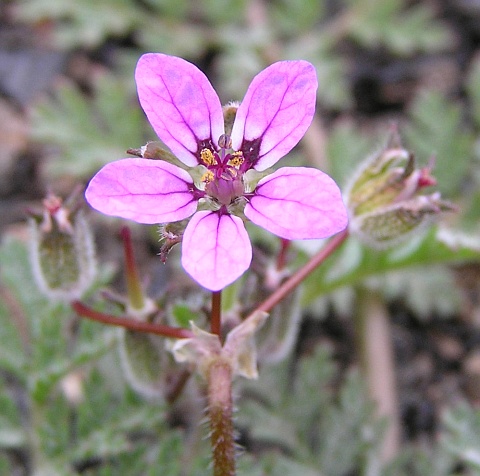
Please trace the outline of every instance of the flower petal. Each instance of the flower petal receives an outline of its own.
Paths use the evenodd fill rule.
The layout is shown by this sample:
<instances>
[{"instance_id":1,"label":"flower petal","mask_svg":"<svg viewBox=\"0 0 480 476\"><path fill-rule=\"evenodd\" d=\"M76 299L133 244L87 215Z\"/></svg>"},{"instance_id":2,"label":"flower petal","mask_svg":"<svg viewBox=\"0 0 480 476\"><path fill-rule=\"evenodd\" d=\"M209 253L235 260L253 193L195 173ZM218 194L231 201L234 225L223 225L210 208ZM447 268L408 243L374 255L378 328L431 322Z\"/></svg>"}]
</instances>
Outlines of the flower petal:
<instances>
[{"instance_id":1,"label":"flower petal","mask_svg":"<svg viewBox=\"0 0 480 476\"><path fill-rule=\"evenodd\" d=\"M197 202L190 190L193 180L187 172L167 162L133 158L112 162L104 166L91 180L85 193L85 197L91 206L104 214L116 216L133 220L139 223L152 224L182 220L196 212Z\"/></svg>"},{"instance_id":2,"label":"flower petal","mask_svg":"<svg viewBox=\"0 0 480 476\"><path fill-rule=\"evenodd\" d=\"M245 158L259 171L263 171L274 164L291 150L300 140L310 125L315 111L316 93L318 83L313 65L305 61L283 61L275 63L257 75L250 85L243 101L238 108L232 132L232 145L235 150L242 150Z\"/></svg>"},{"instance_id":3,"label":"flower petal","mask_svg":"<svg viewBox=\"0 0 480 476\"><path fill-rule=\"evenodd\" d=\"M200 211L193 216L184 232L182 244L182 264L187 273L202 286L213 291L218 291L230 284L243 274L249 267L252 257L252 249L248 235L241 219L235 216L208 211Z\"/></svg>"},{"instance_id":4,"label":"flower petal","mask_svg":"<svg viewBox=\"0 0 480 476\"><path fill-rule=\"evenodd\" d=\"M224 133L223 116L221 104L217 95L206 76L194 65L180 58L163 54L149 53L142 56L138 62L135 75L139 99L141 105L157 135L184 164L195 167L198 163L198 151L205 147L205 142L211 141L216 145L219 137Z\"/></svg>"},{"instance_id":5,"label":"flower petal","mask_svg":"<svg viewBox=\"0 0 480 476\"><path fill-rule=\"evenodd\" d=\"M343 230L347 224L347 212L342 200L341 193L335 182L327 175L317 169L301 167L284 167L262 179L258 184L254 195L246 206L244 212L252 222L285 239L302 239L325 238Z\"/></svg>"}]
</instances>

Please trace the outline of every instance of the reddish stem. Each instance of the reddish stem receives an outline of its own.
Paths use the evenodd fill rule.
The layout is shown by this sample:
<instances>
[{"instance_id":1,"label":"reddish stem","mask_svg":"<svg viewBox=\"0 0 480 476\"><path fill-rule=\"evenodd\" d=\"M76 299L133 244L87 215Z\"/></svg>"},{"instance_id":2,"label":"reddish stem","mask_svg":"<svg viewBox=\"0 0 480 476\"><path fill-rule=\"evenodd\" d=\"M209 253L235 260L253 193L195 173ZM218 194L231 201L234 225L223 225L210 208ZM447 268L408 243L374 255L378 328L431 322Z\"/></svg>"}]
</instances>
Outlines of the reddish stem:
<instances>
[{"instance_id":1,"label":"reddish stem","mask_svg":"<svg viewBox=\"0 0 480 476\"><path fill-rule=\"evenodd\" d=\"M221 339L221 290L216 292L212 292L211 316L211 333L218 335Z\"/></svg>"},{"instance_id":2,"label":"reddish stem","mask_svg":"<svg viewBox=\"0 0 480 476\"><path fill-rule=\"evenodd\" d=\"M120 326L134 331L154 334L174 338L188 338L193 337L193 333L189 329L171 327L169 326L149 323L136 320L125 317L118 317L96 311L86 306L79 301L74 301L71 305L79 316L110 325Z\"/></svg>"},{"instance_id":3,"label":"reddish stem","mask_svg":"<svg viewBox=\"0 0 480 476\"><path fill-rule=\"evenodd\" d=\"M144 298L139 276L135 260L130 229L125 225L121 230L121 235L124 247L125 265L125 277L130 305L135 309L142 309L144 306Z\"/></svg>"},{"instance_id":4,"label":"reddish stem","mask_svg":"<svg viewBox=\"0 0 480 476\"><path fill-rule=\"evenodd\" d=\"M276 266L277 271L281 271L286 265L286 259L288 250L290 247L291 241L286 239L281 238L281 248L277 257L277 261Z\"/></svg>"},{"instance_id":5,"label":"reddish stem","mask_svg":"<svg viewBox=\"0 0 480 476\"><path fill-rule=\"evenodd\" d=\"M192 374L190 370L183 370L180 374L176 376L175 380L171 383L167 389L166 396L166 401L170 404L175 403L181 394L185 386Z\"/></svg>"},{"instance_id":6,"label":"reddish stem","mask_svg":"<svg viewBox=\"0 0 480 476\"><path fill-rule=\"evenodd\" d=\"M337 235L302 267L298 270L286 281L278 288L262 303L258 306L254 312L259 311L268 312L284 298L290 293L310 274L322 263L345 241L348 236L348 229L347 229Z\"/></svg>"}]
</instances>

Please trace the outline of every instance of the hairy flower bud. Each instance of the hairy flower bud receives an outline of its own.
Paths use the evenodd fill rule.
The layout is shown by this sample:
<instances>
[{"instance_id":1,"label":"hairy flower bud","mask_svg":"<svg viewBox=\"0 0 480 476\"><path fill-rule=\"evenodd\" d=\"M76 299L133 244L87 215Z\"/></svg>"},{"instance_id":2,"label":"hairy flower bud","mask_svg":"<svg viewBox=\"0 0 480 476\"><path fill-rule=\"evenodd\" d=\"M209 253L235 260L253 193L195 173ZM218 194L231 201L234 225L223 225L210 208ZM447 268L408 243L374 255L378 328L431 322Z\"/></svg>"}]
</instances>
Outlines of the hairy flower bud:
<instances>
[{"instance_id":1,"label":"hairy flower bud","mask_svg":"<svg viewBox=\"0 0 480 476\"><path fill-rule=\"evenodd\" d=\"M33 275L41 291L50 298L56 300L69 300L78 299L91 285L96 273L96 264L93 240L89 226L82 212L77 209L72 209L62 203L62 199L50 193L43 202L43 213L39 215L33 215L30 219L31 240L30 253Z\"/></svg>"},{"instance_id":2,"label":"hairy flower bud","mask_svg":"<svg viewBox=\"0 0 480 476\"><path fill-rule=\"evenodd\" d=\"M384 248L402 241L431 222L442 212L457 210L454 205L442 199L439 192L424 194L424 188L436 185L436 180L431 174L433 162L422 168L416 168L413 154L402 147L398 134L394 131L385 147L378 153L367 159L360 167L347 189L345 195L345 200L350 216L350 231L370 246Z\"/></svg>"},{"instance_id":3,"label":"hairy flower bud","mask_svg":"<svg viewBox=\"0 0 480 476\"><path fill-rule=\"evenodd\" d=\"M163 351L163 341L160 337L143 333L136 332L121 328L119 331L119 348L122 368L126 379L130 386L143 396L150 399L157 399L164 394L165 387L165 377L166 355Z\"/></svg>"},{"instance_id":4,"label":"hairy flower bud","mask_svg":"<svg viewBox=\"0 0 480 476\"><path fill-rule=\"evenodd\" d=\"M132 155L142 158L156 160L161 160L175 165L184 169L184 165L182 163L175 155L168 151L162 143L158 141L151 141L139 148L129 148L126 152Z\"/></svg>"},{"instance_id":5,"label":"hairy flower bud","mask_svg":"<svg viewBox=\"0 0 480 476\"><path fill-rule=\"evenodd\" d=\"M165 263L167 259L168 254L174 246L182 241L182 237L185 229L188 223L187 219L182 221L169 223L162 225L160 225L159 230L161 246L159 255L163 263Z\"/></svg>"},{"instance_id":6,"label":"hairy flower bud","mask_svg":"<svg viewBox=\"0 0 480 476\"><path fill-rule=\"evenodd\" d=\"M230 136L231 134L236 115L240 103L232 102L223 107L223 113L225 129L226 136Z\"/></svg>"}]
</instances>

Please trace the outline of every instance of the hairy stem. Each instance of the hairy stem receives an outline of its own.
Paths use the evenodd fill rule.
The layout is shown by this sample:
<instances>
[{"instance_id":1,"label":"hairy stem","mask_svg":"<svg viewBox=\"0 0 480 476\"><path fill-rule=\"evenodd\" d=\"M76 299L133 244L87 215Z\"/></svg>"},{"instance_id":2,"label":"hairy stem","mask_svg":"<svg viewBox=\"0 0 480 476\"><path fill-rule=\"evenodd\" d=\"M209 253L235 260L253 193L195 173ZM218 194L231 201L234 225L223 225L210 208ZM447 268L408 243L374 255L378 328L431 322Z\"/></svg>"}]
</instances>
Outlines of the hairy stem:
<instances>
[{"instance_id":1,"label":"hairy stem","mask_svg":"<svg viewBox=\"0 0 480 476\"><path fill-rule=\"evenodd\" d=\"M235 476L235 453L234 430L232 416L233 412L232 405L232 369L229 362L221 358L212 361L207 371L208 393L208 408L210 423L212 452L213 458L213 476Z\"/></svg>"}]
</instances>

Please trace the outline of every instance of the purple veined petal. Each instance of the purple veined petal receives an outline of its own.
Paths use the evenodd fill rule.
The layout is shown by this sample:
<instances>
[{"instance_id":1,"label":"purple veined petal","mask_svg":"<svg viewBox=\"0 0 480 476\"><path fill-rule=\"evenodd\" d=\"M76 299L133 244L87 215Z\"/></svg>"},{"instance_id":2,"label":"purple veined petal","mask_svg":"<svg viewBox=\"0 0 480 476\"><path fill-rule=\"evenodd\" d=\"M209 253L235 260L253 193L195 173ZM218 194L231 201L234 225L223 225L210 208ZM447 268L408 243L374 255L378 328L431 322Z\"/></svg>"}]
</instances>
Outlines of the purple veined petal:
<instances>
[{"instance_id":1,"label":"purple veined petal","mask_svg":"<svg viewBox=\"0 0 480 476\"><path fill-rule=\"evenodd\" d=\"M193 214L197 207L197 202L190 190L193 180L187 172L167 162L135 158L131 158L108 163L91 180L85 193L86 200L92 207L105 214L129 219L140 223L151 224L183 220Z\"/></svg>"},{"instance_id":2,"label":"purple veined petal","mask_svg":"<svg viewBox=\"0 0 480 476\"><path fill-rule=\"evenodd\" d=\"M262 171L273 165L293 148L303 136L310 125L314 114L316 101L316 92L318 84L315 69L311 63L304 61L281 61L274 64L264 70L255 77L249 87L244 99L238 109L232 131L232 145L235 150L242 150L245 158L251 162L255 169Z\"/></svg>"},{"instance_id":3,"label":"purple veined petal","mask_svg":"<svg viewBox=\"0 0 480 476\"><path fill-rule=\"evenodd\" d=\"M185 230L182 242L182 264L186 272L202 286L212 291L218 291L232 283L248 269L252 258L252 247L246 230L242 220L235 216L209 211L200 211L193 216Z\"/></svg>"},{"instance_id":4,"label":"purple veined petal","mask_svg":"<svg viewBox=\"0 0 480 476\"><path fill-rule=\"evenodd\" d=\"M284 167L260 180L253 196L245 208L244 213L252 222L285 239L309 239L326 238L344 229L348 221L346 209L342 200L341 192L335 182L329 176L317 169L301 167Z\"/></svg>"},{"instance_id":5,"label":"purple veined petal","mask_svg":"<svg viewBox=\"0 0 480 476\"><path fill-rule=\"evenodd\" d=\"M159 137L182 162L189 166L196 166L198 162L198 150L202 142L211 140L216 146L219 137L224 133L223 115L220 100L206 76L194 65L178 57L154 53L147 53L140 58L137 65L135 75L139 100L148 120Z\"/></svg>"}]
</instances>

